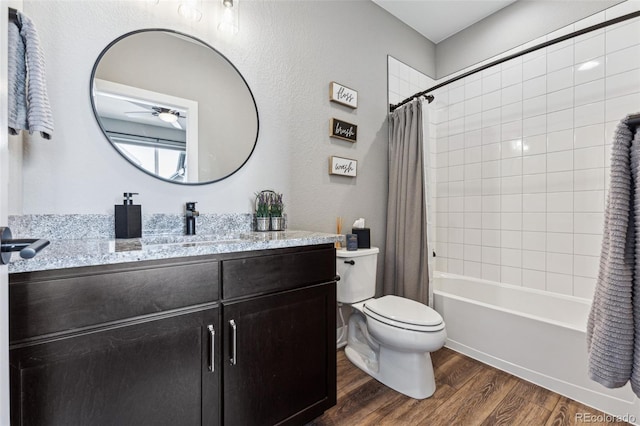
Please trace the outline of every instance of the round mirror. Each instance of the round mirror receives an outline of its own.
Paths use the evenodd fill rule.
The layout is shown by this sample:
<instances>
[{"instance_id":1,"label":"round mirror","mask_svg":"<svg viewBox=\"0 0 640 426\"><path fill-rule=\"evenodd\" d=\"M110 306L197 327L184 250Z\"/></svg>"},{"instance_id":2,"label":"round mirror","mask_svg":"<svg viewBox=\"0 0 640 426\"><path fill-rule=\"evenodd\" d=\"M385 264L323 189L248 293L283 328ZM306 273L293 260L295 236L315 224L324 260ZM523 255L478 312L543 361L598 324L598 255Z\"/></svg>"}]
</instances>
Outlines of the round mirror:
<instances>
[{"instance_id":1,"label":"round mirror","mask_svg":"<svg viewBox=\"0 0 640 426\"><path fill-rule=\"evenodd\" d=\"M251 155L257 141L259 125L257 108L254 97L245 80L232 63L212 47L193 37L170 30L149 29L128 33L111 42L100 54L93 68L91 79L91 101L95 116L104 134L115 149L132 164L148 174L169 182L185 184L201 184L215 182L230 176L242 167Z\"/></svg>"}]
</instances>

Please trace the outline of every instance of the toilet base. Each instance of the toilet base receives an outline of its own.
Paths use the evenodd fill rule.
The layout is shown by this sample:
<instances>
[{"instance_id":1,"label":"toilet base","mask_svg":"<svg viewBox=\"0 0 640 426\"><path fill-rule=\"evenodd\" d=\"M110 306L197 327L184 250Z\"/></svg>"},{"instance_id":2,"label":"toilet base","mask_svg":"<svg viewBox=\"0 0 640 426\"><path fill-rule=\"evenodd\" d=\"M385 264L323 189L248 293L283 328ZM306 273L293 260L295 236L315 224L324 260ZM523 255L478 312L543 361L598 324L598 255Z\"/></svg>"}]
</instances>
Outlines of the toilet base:
<instances>
[{"instance_id":1,"label":"toilet base","mask_svg":"<svg viewBox=\"0 0 640 426\"><path fill-rule=\"evenodd\" d=\"M433 368L429 352L406 352L383 346L373 340L366 330L364 319L358 313L353 314L350 323L348 344L345 349L345 354L350 361L360 369L385 385L403 394L416 399L424 399L432 396L436 388Z\"/></svg>"}]
</instances>

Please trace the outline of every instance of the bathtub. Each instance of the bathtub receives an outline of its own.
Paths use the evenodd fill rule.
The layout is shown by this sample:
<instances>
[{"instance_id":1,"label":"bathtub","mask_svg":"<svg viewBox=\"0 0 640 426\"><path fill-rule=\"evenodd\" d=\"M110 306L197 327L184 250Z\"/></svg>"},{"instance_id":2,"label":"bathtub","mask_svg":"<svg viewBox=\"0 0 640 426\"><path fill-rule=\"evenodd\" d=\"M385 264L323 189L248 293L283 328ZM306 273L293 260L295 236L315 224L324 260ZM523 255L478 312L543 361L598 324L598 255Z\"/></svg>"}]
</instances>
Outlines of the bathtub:
<instances>
[{"instance_id":1,"label":"bathtub","mask_svg":"<svg viewBox=\"0 0 640 426\"><path fill-rule=\"evenodd\" d=\"M632 392L629 384L619 389L608 389L590 380L587 373L586 328L590 302L583 299L458 275L436 272L433 281L434 307L444 318L448 337L446 346L456 351L582 403L635 424L640 420L640 402Z\"/></svg>"}]
</instances>

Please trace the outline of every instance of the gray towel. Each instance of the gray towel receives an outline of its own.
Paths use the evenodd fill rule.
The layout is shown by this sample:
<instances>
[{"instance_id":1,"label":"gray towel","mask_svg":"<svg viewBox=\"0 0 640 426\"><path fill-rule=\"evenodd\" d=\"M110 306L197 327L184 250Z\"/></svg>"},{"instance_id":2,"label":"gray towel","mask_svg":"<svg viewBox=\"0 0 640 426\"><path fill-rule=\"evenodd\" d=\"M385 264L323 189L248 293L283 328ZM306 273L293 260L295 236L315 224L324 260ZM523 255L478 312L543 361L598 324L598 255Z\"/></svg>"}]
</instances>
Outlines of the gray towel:
<instances>
[{"instance_id":1,"label":"gray towel","mask_svg":"<svg viewBox=\"0 0 640 426\"><path fill-rule=\"evenodd\" d=\"M53 120L46 89L44 58L37 33L32 21L21 12L17 12L18 23L12 22L9 26L8 37L9 49L8 80L9 130L10 134L17 134L22 130L26 130L30 133L39 131L44 139L50 139L53 131Z\"/></svg>"},{"instance_id":2,"label":"gray towel","mask_svg":"<svg viewBox=\"0 0 640 426\"><path fill-rule=\"evenodd\" d=\"M640 396L640 339L634 339L635 333L640 333L640 319L633 316L640 316L640 274L633 278L637 268L640 273L640 261L636 263L636 241L640 236L640 224L636 224L636 218L640 219L640 196L634 196L640 189L639 169L640 163L640 131L633 139L633 133L627 124L628 116L619 123L614 136L611 155L611 180L605 215L604 231L597 284L587 326L588 365L590 378L608 388L623 387L630 379L635 393Z\"/></svg>"}]
</instances>

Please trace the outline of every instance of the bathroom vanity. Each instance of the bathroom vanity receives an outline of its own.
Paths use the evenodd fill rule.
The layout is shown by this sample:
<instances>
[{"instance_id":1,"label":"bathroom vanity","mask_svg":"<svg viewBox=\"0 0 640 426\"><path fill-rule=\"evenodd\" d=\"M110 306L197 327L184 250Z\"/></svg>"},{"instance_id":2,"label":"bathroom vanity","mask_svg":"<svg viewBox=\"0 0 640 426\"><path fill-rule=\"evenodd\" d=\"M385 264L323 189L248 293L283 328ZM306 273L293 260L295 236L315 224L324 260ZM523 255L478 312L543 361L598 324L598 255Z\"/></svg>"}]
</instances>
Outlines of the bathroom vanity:
<instances>
[{"instance_id":1,"label":"bathroom vanity","mask_svg":"<svg viewBox=\"0 0 640 426\"><path fill-rule=\"evenodd\" d=\"M218 253L230 249L226 246L193 245L194 256L186 256L190 247L179 244L165 249L161 258L127 261L83 266L10 273L10 359L12 424L21 425L114 425L238 425L305 424L336 403L335 313L336 295L335 250L331 242L299 244L295 246L253 249L245 244L242 251ZM168 256L167 252L177 253L179 257Z\"/></svg>"}]
</instances>

